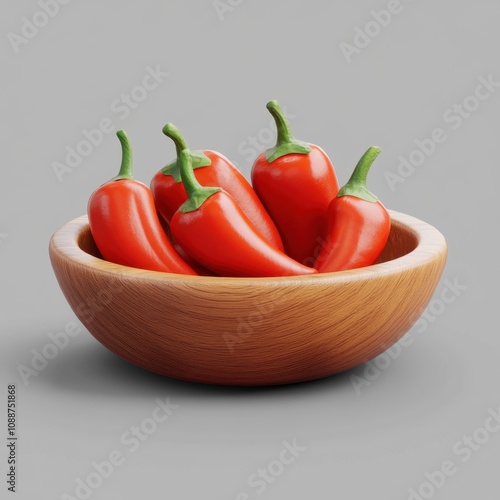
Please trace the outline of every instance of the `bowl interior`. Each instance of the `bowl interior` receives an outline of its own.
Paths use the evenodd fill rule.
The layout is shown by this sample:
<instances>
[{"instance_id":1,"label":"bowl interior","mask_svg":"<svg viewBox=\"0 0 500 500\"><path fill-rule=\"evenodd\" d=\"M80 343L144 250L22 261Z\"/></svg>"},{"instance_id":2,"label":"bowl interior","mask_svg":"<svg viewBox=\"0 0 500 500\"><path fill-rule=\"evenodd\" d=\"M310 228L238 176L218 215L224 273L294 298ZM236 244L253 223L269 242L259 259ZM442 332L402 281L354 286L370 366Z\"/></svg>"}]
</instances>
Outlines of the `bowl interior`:
<instances>
[{"instance_id":1,"label":"bowl interior","mask_svg":"<svg viewBox=\"0 0 500 500\"><path fill-rule=\"evenodd\" d=\"M381 263L390 261L404 256L413 251L418 245L418 235L408 226L403 225L398 221L393 220L388 241L382 253L376 263ZM103 259L92 236L88 223L79 234L77 241L78 247L86 253L96 258Z\"/></svg>"},{"instance_id":2,"label":"bowl interior","mask_svg":"<svg viewBox=\"0 0 500 500\"><path fill-rule=\"evenodd\" d=\"M83 251L88 254L92 256L104 260L93 238L92 234L90 230L90 226L87 224L78 235L77 242L78 247Z\"/></svg>"}]
</instances>

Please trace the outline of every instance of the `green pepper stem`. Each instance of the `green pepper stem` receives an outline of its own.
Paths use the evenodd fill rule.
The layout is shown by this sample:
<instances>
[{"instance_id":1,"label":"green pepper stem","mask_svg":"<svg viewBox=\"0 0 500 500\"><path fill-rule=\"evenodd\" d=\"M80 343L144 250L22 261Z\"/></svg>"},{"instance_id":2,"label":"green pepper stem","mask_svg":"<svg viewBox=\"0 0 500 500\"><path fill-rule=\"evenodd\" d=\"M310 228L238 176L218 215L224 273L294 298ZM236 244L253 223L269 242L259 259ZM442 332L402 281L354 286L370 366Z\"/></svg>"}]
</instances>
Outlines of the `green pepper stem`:
<instances>
[{"instance_id":1,"label":"green pepper stem","mask_svg":"<svg viewBox=\"0 0 500 500\"><path fill-rule=\"evenodd\" d=\"M368 173L371 167L375 160L381 152L380 147L372 146L367 150L359 161L354 170L348 183L362 185L366 186Z\"/></svg>"},{"instance_id":2,"label":"green pepper stem","mask_svg":"<svg viewBox=\"0 0 500 500\"><path fill-rule=\"evenodd\" d=\"M133 156L130 142L128 136L124 130L119 130L116 134L121 143L122 151L122 159L120 169L118 175L111 180L133 179Z\"/></svg>"},{"instance_id":3,"label":"green pepper stem","mask_svg":"<svg viewBox=\"0 0 500 500\"><path fill-rule=\"evenodd\" d=\"M193 166L193 153L188 149L184 149L180 154L179 158L180 164L180 173L184 187L188 196L188 200L180 207L181 212L185 213L197 210L209 197L222 190L220 187L206 187L201 185L198 181L194 173Z\"/></svg>"},{"instance_id":4,"label":"green pepper stem","mask_svg":"<svg viewBox=\"0 0 500 500\"><path fill-rule=\"evenodd\" d=\"M341 188L337 196L339 197L347 195L354 196L369 201L374 202L379 199L367 189L367 177L370 169L375 160L381 152L380 147L372 146L366 151L357 164L349 180L345 186Z\"/></svg>"},{"instance_id":5,"label":"green pepper stem","mask_svg":"<svg viewBox=\"0 0 500 500\"><path fill-rule=\"evenodd\" d=\"M277 159L290 154L308 154L312 151L307 143L295 139L291 131L289 123L277 100L272 100L265 105L275 120L277 131L277 142L275 146L266 151L266 158L269 164Z\"/></svg>"},{"instance_id":6,"label":"green pepper stem","mask_svg":"<svg viewBox=\"0 0 500 500\"><path fill-rule=\"evenodd\" d=\"M184 185L188 198L190 198L203 189L203 188L197 179L194 173L192 162L192 155L190 150L186 149L180 152L181 173L182 181Z\"/></svg>"},{"instance_id":7,"label":"green pepper stem","mask_svg":"<svg viewBox=\"0 0 500 500\"><path fill-rule=\"evenodd\" d=\"M176 154L178 158L182 151L188 148L187 144L184 138L179 130L175 125L171 123L167 123L162 129L163 133L173 141L175 145L176 149Z\"/></svg>"},{"instance_id":8,"label":"green pepper stem","mask_svg":"<svg viewBox=\"0 0 500 500\"><path fill-rule=\"evenodd\" d=\"M290 124L277 100L273 100L267 103L266 107L269 111L273 117L276 123L277 131L277 146L281 146L283 144L292 142L294 138L290 128Z\"/></svg>"},{"instance_id":9,"label":"green pepper stem","mask_svg":"<svg viewBox=\"0 0 500 500\"><path fill-rule=\"evenodd\" d=\"M164 175L173 177L176 183L182 182L180 167L180 156L183 150L188 149L187 143L178 128L173 123L167 123L161 131L174 142L176 149L176 159L172 162L163 167L161 171ZM191 151L192 157L192 168L195 169L211 165L211 160L201 151Z\"/></svg>"}]
</instances>

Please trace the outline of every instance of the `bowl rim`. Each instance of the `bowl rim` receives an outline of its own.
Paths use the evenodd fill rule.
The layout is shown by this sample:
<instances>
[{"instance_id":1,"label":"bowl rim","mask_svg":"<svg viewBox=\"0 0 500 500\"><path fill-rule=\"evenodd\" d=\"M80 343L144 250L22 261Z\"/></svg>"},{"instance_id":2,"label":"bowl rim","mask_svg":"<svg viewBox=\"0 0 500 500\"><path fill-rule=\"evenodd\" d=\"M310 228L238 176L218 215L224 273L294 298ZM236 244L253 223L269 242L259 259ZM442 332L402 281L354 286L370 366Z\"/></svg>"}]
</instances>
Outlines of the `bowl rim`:
<instances>
[{"instance_id":1,"label":"bowl rim","mask_svg":"<svg viewBox=\"0 0 500 500\"><path fill-rule=\"evenodd\" d=\"M63 259L87 268L91 268L93 272L97 272L129 278L141 278L149 280L159 280L171 282L196 283L202 282L206 284L219 285L225 284L229 285L272 284L312 283L336 282L364 280L377 276L390 275L427 264L435 259L443 253L447 253L447 245L443 234L433 226L412 216L392 210L388 210L391 218L391 224L404 228L414 236L417 242L416 246L413 250L402 256L391 260L358 269L308 275L273 277L239 277L193 276L134 268L106 261L90 254L81 249L78 243L80 236L89 227L88 216L83 215L68 222L55 231L50 240L49 251L51 258L57 256Z\"/></svg>"}]
</instances>

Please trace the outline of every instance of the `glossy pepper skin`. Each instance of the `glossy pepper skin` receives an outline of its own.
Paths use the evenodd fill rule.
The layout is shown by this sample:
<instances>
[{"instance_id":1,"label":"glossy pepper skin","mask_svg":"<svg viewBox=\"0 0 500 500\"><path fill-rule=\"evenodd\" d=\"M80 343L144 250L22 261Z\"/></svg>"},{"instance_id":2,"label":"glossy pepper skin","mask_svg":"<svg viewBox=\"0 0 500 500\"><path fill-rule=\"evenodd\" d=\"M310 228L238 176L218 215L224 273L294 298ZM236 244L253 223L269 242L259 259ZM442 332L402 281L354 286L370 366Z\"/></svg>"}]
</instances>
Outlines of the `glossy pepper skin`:
<instances>
[{"instance_id":1,"label":"glossy pepper skin","mask_svg":"<svg viewBox=\"0 0 500 500\"><path fill-rule=\"evenodd\" d=\"M173 273L195 275L195 271L187 264L182 259L172 246L161 226L150 190L146 185L132 178L132 154L129 141L124 131L118 131L117 135L122 145L122 162L119 174L93 192L88 203L88 214L91 233L100 252L106 261L136 268Z\"/></svg>"},{"instance_id":2,"label":"glossy pepper skin","mask_svg":"<svg viewBox=\"0 0 500 500\"><path fill-rule=\"evenodd\" d=\"M202 276L214 276L215 274L208 270L203 267L192 259L173 238L171 232L169 224L163 219L157 210L157 214L162 227L169 240L176 251L185 262L194 270L197 275Z\"/></svg>"},{"instance_id":3,"label":"glossy pepper skin","mask_svg":"<svg viewBox=\"0 0 500 500\"><path fill-rule=\"evenodd\" d=\"M277 228L249 183L233 164L226 157L219 153L211 150L192 151L192 162L197 180L204 186L221 187L233 197L247 216L270 244L283 251L283 244ZM176 148L177 156L176 160L165 167L154 176L151 182L151 189L158 211L169 224L172 217L177 210L187 199L187 194L181 179L180 166L180 152L187 148L186 142L180 132L174 125L169 123L163 129L163 133L174 141Z\"/></svg>"},{"instance_id":4,"label":"glossy pepper skin","mask_svg":"<svg viewBox=\"0 0 500 500\"><path fill-rule=\"evenodd\" d=\"M188 194L188 199L176 212L172 218L170 227L173 237L194 260L219 275L229 277L265 277L315 274L316 270L299 264L269 244L235 201L227 192L218 187L204 187L197 181L192 168L192 158L190 150L185 150L180 154L182 179Z\"/></svg>"},{"instance_id":5,"label":"glossy pepper skin","mask_svg":"<svg viewBox=\"0 0 500 500\"><path fill-rule=\"evenodd\" d=\"M272 101L267 104L267 108L275 119L278 133L276 146L261 154L254 163L251 175L253 187L279 230L286 253L294 259L307 265L312 265L320 242L325 233L327 224L326 215L329 204L338 193L338 182L332 163L326 154L320 147L297 140L293 137L287 120L277 101Z\"/></svg>"},{"instance_id":6,"label":"glossy pepper skin","mask_svg":"<svg viewBox=\"0 0 500 500\"><path fill-rule=\"evenodd\" d=\"M366 188L366 180L368 172L373 162L380 153L380 149L372 146L363 156L357 165L349 181L340 191L337 196L331 203L328 210L328 234L314 266L320 273L339 271L364 267L374 264L385 247L390 232L391 222L389 214L380 201Z\"/></svg>"}]
</instances>

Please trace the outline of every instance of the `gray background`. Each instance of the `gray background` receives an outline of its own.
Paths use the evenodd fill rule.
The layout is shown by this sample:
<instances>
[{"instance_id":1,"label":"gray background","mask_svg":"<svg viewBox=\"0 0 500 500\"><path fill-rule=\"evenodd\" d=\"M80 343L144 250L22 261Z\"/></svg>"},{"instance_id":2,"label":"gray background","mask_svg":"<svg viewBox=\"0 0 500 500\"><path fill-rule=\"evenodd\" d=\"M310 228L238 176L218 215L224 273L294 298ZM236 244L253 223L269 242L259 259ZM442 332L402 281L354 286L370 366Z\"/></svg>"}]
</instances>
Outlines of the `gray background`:
<instances>
[{"instance_id":1,"label":"gray background","mask_svg":"<svg viewBox=\"0 0 500 500\"><path fill-rule=\"evenodd\" d=\"M21 32L25 15L30 21L40 8L36 1L3 2L0 18L2 175L0 185L0 226L1 436L6 433L6 385L16 383L19 401L18 498L56 499L75 494L76 479L92 472L92 462L105 460L113 450L122 451L126 460L90 497L96 499L158 497L185 499L236 499L241 492L262 499L343 498L404 499L447 459L457 464L457 471L431 497L443 499L499 499L500 433L491 433L466 464L453 450L456 442L480 430L490 411L499 409L500 347L496 317L498 270L498 153L500 94L498 87L456 130L442 118L449 108L473 95L480 76L500 81L498 62L500 4L495 0L473 2L401 0L402 10L349 64L340 49L341 42L353 43L356 26L363 27L372 19L371 10L387 9L389 1L234 1L220 19L211 0L158 2L70 1L16 53L7 35ZM371 375L373 379L356 393L353 376L365 377L367 366L322 381L274 389L244 389L207 387L161 378L119 360L84 331L26 385L19 376L18 365L30 366L33 349L41 350L74 316L59 289L49 262L47 248L50 235L62 224L84 213L91 191L117 173L120 151L113 132L59 183L52 162L64 162L66 146L75 147L83 139L82 130L95 128L101 119L110 118L115 128L125 128L134 144L136 176L145 182L174 155L173 146L160 132L167 120L179 125L193 148L212 148L227 154L248 176L253 158L247 147L251 136L260 136L263 147L271 146L266 101L275 97L287 108L296 137L321 145L332 158L342 184L365 149L375 143L384 149L369 178L370 187L388 207L431 222L445 234L450 250L448 263L435 297L433 316L413 328L398 357ZM399 155L407 156L438 126L446 132L447 140L392 191L384 174L397 171ZM133 454L119 441L122 434L151 415L159 397L180 406ZM246 483L249 477L279 456L284 439L306 448L261 495ZM126 118L111 109L112 102L141 83L148 66L170 73ZM447 279L464 287L448 305L439 301ZM0 457L2 476L7 469L4 440ZM7 498L6 484L0 485L0 497Z\"/></svg>"}]
</instances>

